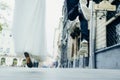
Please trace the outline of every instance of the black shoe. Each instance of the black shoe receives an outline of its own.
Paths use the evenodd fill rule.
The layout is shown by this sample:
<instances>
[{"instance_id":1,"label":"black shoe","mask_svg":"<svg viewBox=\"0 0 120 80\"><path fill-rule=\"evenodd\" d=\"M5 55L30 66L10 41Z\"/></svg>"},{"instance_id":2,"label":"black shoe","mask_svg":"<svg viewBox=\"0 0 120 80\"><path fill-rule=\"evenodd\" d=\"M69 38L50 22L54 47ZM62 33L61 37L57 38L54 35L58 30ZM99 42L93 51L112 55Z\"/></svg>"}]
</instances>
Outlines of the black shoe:
<instances>
[{"instance_id":1,"label":"black shoe","mask_svg":"<svg viewBox=\"0 0 120 80\"><path fill-rule=\"evenodd\" d=\"M26 62L28 67L31 68L33 67L33 65L28 52L25 52L24 55L26 58Z\"/></svg>"}]
</instances>

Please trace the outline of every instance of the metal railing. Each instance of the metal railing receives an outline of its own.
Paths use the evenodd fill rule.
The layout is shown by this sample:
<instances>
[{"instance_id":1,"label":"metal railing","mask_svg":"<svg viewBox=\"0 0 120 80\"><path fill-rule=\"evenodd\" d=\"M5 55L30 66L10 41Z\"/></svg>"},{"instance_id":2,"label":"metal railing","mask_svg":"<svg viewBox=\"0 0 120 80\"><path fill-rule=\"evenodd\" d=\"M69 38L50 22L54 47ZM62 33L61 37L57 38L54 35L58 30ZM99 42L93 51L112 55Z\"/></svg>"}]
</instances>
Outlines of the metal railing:
<instances>
[{"instance_id":1,"label":"metal railing","mask_svg":"<svg viewBox=\"0 0 120 80\"><path fill-rule=\"evenodd\" d=\"M113 12L107 12L107 20L111 18L113 16L115 16L115 21L114 19L111 23L106 26L106 30L107 36L106 34L107 43L107 47L115 45L120 43L120 14L119 16L120 12L120 3L117 7L117 10ZM115 15L118 14L117 16Z\"/></svg>"}]
</instances>

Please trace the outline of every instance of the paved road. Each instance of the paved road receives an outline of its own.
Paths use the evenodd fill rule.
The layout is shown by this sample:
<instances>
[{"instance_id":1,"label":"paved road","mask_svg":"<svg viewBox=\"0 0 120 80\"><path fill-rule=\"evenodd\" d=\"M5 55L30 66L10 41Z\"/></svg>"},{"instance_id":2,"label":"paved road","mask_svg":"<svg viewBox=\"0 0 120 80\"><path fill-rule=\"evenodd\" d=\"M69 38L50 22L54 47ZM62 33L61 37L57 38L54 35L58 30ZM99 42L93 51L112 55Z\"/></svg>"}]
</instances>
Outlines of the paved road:
<instances>
[{"instance_id":1,"label":"paved road","mask_svg":"<svg viewBox=\"0 0 120 80\"><path fill-rule=\"evenodd\" d=\"M38 68L40 69L36 68L17 68L13 67L15 68L0 68L0 80L120 80L120 70L109 70L101 69L97 70L93 69L78 69L80 68L74 69L57 69L51 68L53 69L47 68Z\"/></svg>"}]
</instances>

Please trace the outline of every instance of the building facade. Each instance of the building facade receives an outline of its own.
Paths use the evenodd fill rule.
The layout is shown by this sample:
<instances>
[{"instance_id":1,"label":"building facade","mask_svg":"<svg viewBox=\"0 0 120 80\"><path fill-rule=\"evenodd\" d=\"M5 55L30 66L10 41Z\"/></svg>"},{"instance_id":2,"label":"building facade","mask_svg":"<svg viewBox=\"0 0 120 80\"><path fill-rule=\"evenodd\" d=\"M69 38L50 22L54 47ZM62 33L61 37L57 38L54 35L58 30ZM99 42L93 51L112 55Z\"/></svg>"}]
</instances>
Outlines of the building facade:
<instances>
[{"instance_id":1,"label":"building facade","mask_svg":"<svg viewBox=\"0 0 120 80\"><path fill-rule=\"evenodd\" d=\"M12 35L11 30L12 20L14 5L13 7L14 3L14 0L13 0L10 4L8 0L4 1L5 0L1 0L0 3L0 13L1 11L0 16L0 29L1 27L0 34L0 53L1 55L5 54L10 55L15 55L13 45Z\"/></svg>"},{"instance_id":2,"label":"building facade","mask_svg":"<svg viewBox=\"0 0 120 80\"><path fill-rule=\"evenodd\" d=\"M112 0L93 0L93 2L90 2L90 6L92 4L92 8L90 7L91 13L92 13L89 23L90 34L89 49L88 57L86 57L83 55L79 55L81 33L80 35L80 23L77 17L76 20L72 21L68 20L67 15L67 11L66 2L64 2L63 9L63 13L62 28L61 32L62 36L60 41L62 42L60 44L61 46L59 50L60 50L61 58L60 62L61 66L59 67L65 67L69 68L74 67L90 67L90 65L94 66L92 68L112 68L118 69L120 68L119 65L120 64L116 58L118 58L120 54L119 55L120 45L120 38L119 34L120 34L119 28L120 20L119 22L120 14L120 1ZM92 32L92 36L91 38L91 34ZM91 47L91 45L95 45ZM90 52L93 51L92 53ZM94 31L94 35L93 33Z\"/></svg>"},{"instance_id":3,"label":"building facade","mask_svg":"<svg viewBox=\"0 0 120 80\"><path fill-rule=\"evenodd\" d=\"M0 55L0 67L27 67L26 64L26 59L23 57L22 57L18 56L20 57L16 56L4 55Z\"/></svg>"}]
</instances>

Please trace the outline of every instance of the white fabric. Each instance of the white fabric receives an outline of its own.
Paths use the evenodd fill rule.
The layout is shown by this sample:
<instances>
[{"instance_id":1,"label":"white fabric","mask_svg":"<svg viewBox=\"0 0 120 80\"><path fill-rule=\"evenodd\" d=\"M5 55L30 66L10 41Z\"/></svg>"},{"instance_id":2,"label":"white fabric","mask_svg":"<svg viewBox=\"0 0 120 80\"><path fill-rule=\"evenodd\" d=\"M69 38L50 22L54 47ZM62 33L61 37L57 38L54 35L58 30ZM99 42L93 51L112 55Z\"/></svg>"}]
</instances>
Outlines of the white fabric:
<instances>
[{"instance_id":1,"label":"white fabric","mask_svg":"<svg viewBox=\"0 0 120 80\"><path fill-rule=\"evenodd\" d=\"M45 0L15 0L15 7L13 27L13 36L15 44L15 52L18 54L22 54L26 51L33 55L37 55L42 57L45 56L46 56L46 47L45 30Z\"/></svg>"}]
</instances>

